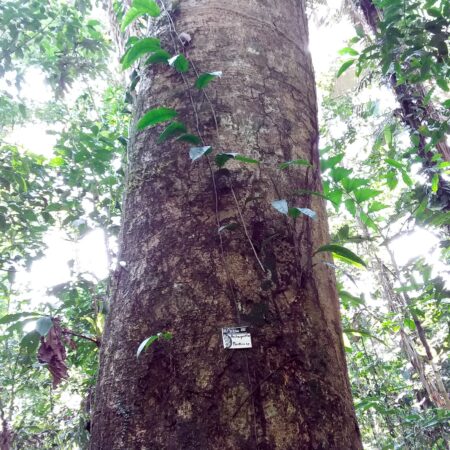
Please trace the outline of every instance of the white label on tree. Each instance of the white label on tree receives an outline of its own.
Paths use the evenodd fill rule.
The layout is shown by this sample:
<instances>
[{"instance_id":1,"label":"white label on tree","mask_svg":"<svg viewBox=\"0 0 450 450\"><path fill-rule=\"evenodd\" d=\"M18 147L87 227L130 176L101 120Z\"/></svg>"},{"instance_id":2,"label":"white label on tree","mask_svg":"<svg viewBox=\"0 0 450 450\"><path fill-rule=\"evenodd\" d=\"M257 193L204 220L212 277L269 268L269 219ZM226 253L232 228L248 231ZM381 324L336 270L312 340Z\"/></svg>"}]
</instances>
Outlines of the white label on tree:
<instances>
[{"instance_id":1,"label":"white label on tree","mask_svg":"<svg viewBox=\"0 0 450 450\"><path fill-rule=\"evenodd\" d=\"M222 336L224 348L231 349L235 349L252 348L251 335L248 331L248 327L244 327L230 327L222 328Z\"/></svg>"}]
</instances>

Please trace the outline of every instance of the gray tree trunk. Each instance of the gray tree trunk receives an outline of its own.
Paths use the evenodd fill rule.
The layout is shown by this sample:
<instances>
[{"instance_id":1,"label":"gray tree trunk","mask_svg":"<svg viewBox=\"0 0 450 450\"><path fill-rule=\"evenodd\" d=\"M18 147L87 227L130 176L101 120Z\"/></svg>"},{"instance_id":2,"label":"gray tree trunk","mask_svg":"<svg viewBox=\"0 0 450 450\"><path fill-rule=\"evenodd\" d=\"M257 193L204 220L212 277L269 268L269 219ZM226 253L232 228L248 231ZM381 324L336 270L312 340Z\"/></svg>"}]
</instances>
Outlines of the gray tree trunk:
<instances>
[{"instance_id":1,"label":"gray tree trunk","mask_svg":"<svg viewBox=\"0 0 450 450\"><path fill-rule=\"evenodd\" d=\"M126 265L115 274L111 306L101 350L100 367L92 425L91 449L174 449L268 449L362 449L352 403L341 334L340 317L333 270L323 262L329 259L313 251L329 241L324 203L319 196L299 195L299 190L320 191L315 85L308 47L308 33L303 1L181 0L173 18L176 31L188 33L192 39L184 51L200 72L223 70L223 77L206 88L208 98L192 87L196 77L192 68L184 79L169 68L160 66L147 69L140 84L135 111L136 120L153 106L173 107L194 133L198 131L215 152L237 152L262 161L260 166L230 161L223 170L205 157L191 163L186 146L179 143L156 144L160 126L134 134L129 150L129 165L120 244L120 259ZM250 349L231 350L222 348L221 326L249 324L254 346ZM286 198L292 206L312 208L318 214L317 222L305 216L293 220L273 209L271 201ZM174 339L155 343L137 359L135 353L142 339L162 331L172 331ZM309 161L314 168L293 167L280 171L278 163L301 158ZM163 27L160 38L177 45L176 36ZM240 226L218 232L218 228L231 222Z\"/></svg>"}]
</instances>

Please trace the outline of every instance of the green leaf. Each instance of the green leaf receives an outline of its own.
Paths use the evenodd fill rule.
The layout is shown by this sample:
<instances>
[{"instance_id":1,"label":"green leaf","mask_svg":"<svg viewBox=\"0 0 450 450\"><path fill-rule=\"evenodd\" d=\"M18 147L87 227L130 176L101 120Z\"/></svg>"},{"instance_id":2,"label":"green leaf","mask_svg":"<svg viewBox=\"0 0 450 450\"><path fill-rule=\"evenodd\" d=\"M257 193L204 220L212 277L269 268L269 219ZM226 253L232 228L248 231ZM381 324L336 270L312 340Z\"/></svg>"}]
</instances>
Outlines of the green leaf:
<instances>
[{"instance_id":1,"label":"green leaf","mask_svg":"<svg viewBox=\"0 0 450 450\"><path fill-rule=\"evenodd\" d=\"M233 159L235 154L229 153L223 153L216 155L215 160L215 161L218 167L223 167L229 159Z\"/></svg>"},{"instance_id":2,"label":"green leaf","mask_svg":"<svg viewBox=\"0 0 450 450\"><path fill-rule=\"evenodd\" d=\"M123 19L121 27L122 32L138 17L147 14L153 17L158 17L160 14L160 8L154 0L134 0L130 8L127 12Z\"/></svg>"},{"instance_id":3,"label":"green leaf","mask_svg":"<svg viewBox=\"0 0 450 450\"><path fill-rule=\"evenodd\" d=\"M356 56L360 53L354 49L350 47L346 47L338 51L338 54L341 55L345 55L347 54L351 56Z\"/></svg>"},{"instance_id":4,"label":"green leaf","mask_svg":"<svg viewBox=\"0 0 450 450\"><path fill-rule=\"evenodd\" d=\"M287 161L280 164L279 165L279 169L281 169L282 170L294 165L299 166L303 166L312 167L312 166L307 160L301 159L297 159L295 160Z\"/></svg>"},{"instance_id":5,"label":"green leaf","mask_svg":"<svg viewBox=\"0 0 450 450\"><path fill-rule=\"evenodd\" d=\"M323 172L328 169L333 167L340 162L341 162L344 157L344 153L342 153L330 158L327 160L321 160L320 165L322 173Z\"/></svg>"},{"instance_id":6,"label":"green leaf","mask_svg":"<svg viewBox=\"0 0 450 450\"><path fill-rule=\"evenodd\" d=\"M378 232L378 228L373 220L366 214L362 211L360 211L359 214L359 216L362 222L374 231L377 232Z\"/></svg>"},{"instance_id":7,"label":"green leaf","mask_svg":"<svg viewBox=\"0 0 450 450\"><path fill-rule=\"evenodd\" d=\"M158 335L153 335L143 340L138 347L136 357L138 358L143 351L145 350L153 343L157 340L158 340Z\"/></svg>"},{"instance_id":8,"label":"green leaf","mask_svg":"<svg viewBox=\"0 0 450 450\"><path fill-rule=\"evenodd\" d=\"M224 225L220 226L218 230L219 234L220 233L225 230L229 230L232 231L238 228L239 226L239 224L234 222Z\"/></svg>"},{"instance_id":9,"label":"green leaf","mask_svg":"<svg viewBox=\"0 0 450 450\"><path fill-rule=\"evenodd\" d=\"M121 30L122 32L135 20L139 17L146 14L145 11L142 11L133 7L129 8L123 19L121 26Z\"/></svg>"},{"instance_id":10,"label":"green leaf","mask_svg":"<svg viewBox=\"0 0 450 450\"><path fill-rule=\"evenodd\" d=\"M197 136L190 134L184 134L175 139L178 141L186 142L194 145L198 145L202 142L200 138Z\"/></svg>"},{"instance_id":11,"label":"green leaf","mask_svg":"<svg viewBox=\"0 0 450 450\"><path fill-rule=\"evenodd\" d=\"M189 152L189 155L192 161L194 161L200 158L205 155L207 155L212 152L212 147L210 146L204 146L200 147L192 147Z\"/></svg>"},{"instance_id":12,"label":"green leaf","mask_svg":"<svg viewBox=\"0 0 450 450\"><path fill-rule=\"evenodd\" d=\"M443 90L446 92L450 91L449 90L449 87L447 81L445 79L441 78L437 78L436 81L437 85Z\"/></svg>"},{"instance_id":13,"label":"green leaf","mask_svg":"<svg viewBox=\"0 0 450 450\"><path fill-rule=\"evenodd\" d=\"M32 355L36 353L38 345L39 345L41 335L36 331L32 331L28 333L21 339L20 346L20 348L25 350L27 354Z\"/></svg>"},{"instance_id":14,"label":"green leaf","mask_svg":"<svg viewBox=\"0 0 450 450\"><path fill-rule=\"evenodd\" d=\"M45 316L37 320L35 329L41 336L45 336L53 326L53 322L51 318L47 316Z\"/></svg>"},{"instance_id":15,"label":"green leaf","mask_svg":"<svg viewBox=\"0 0 450 450\"><path fill-rule=\"evenodd\" d=\"M431 7L426 9L427 13L431 16L439 18L443 16L442 15L439 9L440 8L435 7Z\"/></svg>"},{"instance_id":16,"label":"green leaf","mask_svg":"<svg viewBox=\"0 0 450 450\"><path fill-rule=\"evenodd\" d=\"M146 65L150 64L167 63L169 63L168 62L170 58L170 53L169 53L165 50L160 49L154 52L145 62Z\"/></svg>"},{"instance_id":17,"label":"green leaf","mask_svg":"<svg viewBox=\"0 0 450 450\"><path fill-rule=\"evenodd\" d=\"M316 212L308 208L291 207L293 208L288 208L288 215L293 218L296 218L303 214L313 219L313 220L317 220L317 216Z\"/></svg>"},{"instance_id":18,"label":"green leaf","mask_svg":"<svg viewBox=\"0 0 450 450\"><path fill-rule=\"evenodd\" d=\"M11 324L6 328L5 333L6 335L18 331L16 332L22 333L25 326L29 324L35 323L37 318L35 317L28 317L30 318L21 319Z\"/></svg>"},{"instance_id":19,"label":"green leaf","mask_svg":"<svg viewBox=\"0 0 450 450\"><path fill-rule=\"evenodd\" d=\"M161 12L159 7L157 3L153 0L133 0L132 4L131 6L141 10L146 10L148 14L152 16L152 17L156 17L160 15Z\"/></svg>"},{"instance_id":20,"label":"green leaf","mask_svg":"<svg viewBox=\"0 0 450 450\"><path fill-rule=\"evenodd\" d=\"M336 75L336 78L339 78L350 66L354 64L356 60L354 59L344 62L338 71Z\"/></svg>"},{"instance_id":21,"label":"green leaf","mask_svg":"<svg viewBox=\"0 0 450 450\"><path fill-rule=\"evenodd\" d=\"M162 339L167 340L167 341L172 339L174 335L170 332L165 331L167 332L160 332L145 339L141 342L138 348L136 357L138 358L143 351L145 350L156 341Z\"/></svg>"},{"instance_id":22,"label":"green leaf","mask_svg":"<svg viewBox=\"0 0 450 450\"><path fill-rule=\"evenodd\" d=\"M389 125L385 127L383 133L384 131L384 136L386 144L390 147L392 146L392 138L393 140L392 127Z\"/></svg>"},{"instance_id":23,"label":"green leaf","mask_svg":"<svg viewBox=\"0 0 450 450\"><path fill-rule=\"evenodd\" d=\"M337 237L339 240L340 241L344 241L348 240L350 231L349 225L346 224L339 229L337 233Z\"/></svg>"},{"instance_id":24,"label":"green leaf","mask_svg":"<svg viewBox=\"0 0 450 450\"><path fill-rule=\"evenodd\" d=\"M179 134L187 132L186 131L186 127L183 123L179 122L171 122L160 135L157 142L162 143L166 141L166 140Z\"/></svg>"},{"instance_id":25,"label":"green leaf","mask_svg":"<svg viewBox=\"0 0 450 450\"><path fill-rule=\"evenodd\" d=\"M157 124L163 122L170 120L176 116L177 112L173 109L164 107L155 108L148 111L140 119L137 124L137 129L141 130L149 126L152 126Z\"/></svg>"},{"instance_id":26,"label":"green leaf","mask_svg":"<svg viewBox=\"0 0 450 450\"><path fill-rule=\"evenodd\" d=\"M375 212L388 208L388 205L386 205L380 202L376 201L375 201L370 204L368 211L370 213Z\"/></svg>"},{"instance_id":27,"label":"green leaf","mask_svg":"<svg viewBox=\"0 0 450 450\"><path fill-rule=\"evenodd\" d=\"M234 157L235 160L245 163L255 164L259 164L260 161L255 159L244 156L244 155L237 154Z\"/></svg>"},{"instance_id":28,"label":"green leaf","mask_svg":"<svg viewBox=\"0 0 450 450\"><path fill-rule=\"evenodd\" d=\"M188 71L189 69L189 62L183 54L179 54L172 57L168 60L169 65L173 67L180 73L184 73Z\"/></svg>"},{"instance_id":29,"label":"green leaf","mask_svg":"<svg viewBox=\"0 0 450 450\"><path fill-rule=\"evenodd\" d=\"M349 305L350 306L353 307L357 307L365 304L364 300L360 297L356 297L348 292L344 290L340 290L342 291L339 291L339 297L341 298L342 302L347 309Z\"/></svg>"},{"instance_id":30,"label":"green leaf","mask_svg":"<svg viewBox=\"0 0 450 450\"><path fill-rule=\"evenodd\" d=\"M258 160L247 157L234 152L228 152L226 153L221 153L216 156L215 160L216 164L220 167L224 166L228 160L233 159L234 159L241 162L248 163L258 164L259 162Z\"/></svg>"},{"instance_id":31,"label":"green leaf","mask_svg":"<svg viewBox=\"0 0 450 450\"><path fill-rule=\"evenodd\" d=\"M352 199L348 199L346 200L345 201L345 205L348 212L354 217L356 214L356 207L354 202Z\"/></svg>"},{"instance_id":32,"label":"green leaf","mask_svg":"<svg viewBox=\"0 0 450 450\"><path fill-rule=\"evenodd\" d=\"M398 179L394 171L389 171L386 176L386 180L387 184L390 189L391 190L395 189L398 183Z\"/></svg>"},{"instance_id":33,"label":"green leaf","mask_svg":"<svg viewBox=\"0 0 450 450\"><path fill-rule=\"evenodd\" d=\"M127 50L121 60L123 69L127 69L131 67L133 63L145 54L161 50L160 45L160 40L156 38L144 38L139 40Z\"/></svg>"},{"instance_id":34,"label":"green leaf","mask_svg":"<svg viewBox=\"0 0 450 450\"><path fill-rule=\"evenodd\" d=\"M365 337L370 337L385 345L386 345L386 343L368 331L368 330L360 328L356 329L349 328L345 328L344 327L343 332L347 334L353 334Z\"/></svg>"},{"instance_id":35,"label":"green leaf","mask_svg":"<svg viewBox=\"0 0 450 450\"><path fill-rule=\"evenodd\" d=\"M63 157L59 156L56 156L49 161L49 165L52 167L59 167L63 165L65 161Z\"/></svg>"},{"instance_id":36,"label":"green leaf","mask_svg":"<svg viewBox=\"0 0 450 450\"><path fill-rule=\"evenodd\" d=\"M439 176L436 172L433 176L432 181L432 192L435 193L438 191L439 183Z\"/></svg>"},{"instance_id":37,"label":"green leaf","mask_svg":"<svg viewBox=\"0 0 450 450\"><path fill-rule=\"evenodd\" d=\"M0 324L6 324L17 321L19 319L25 317L38 317L39 315L38 313L32 312L20 312L18 313L8 314L0 318Z\"/></svg>"},{"instance_id":38,"label":"green leaf","mask_svg":"<svg viewBox=\"0 0 450 450\"><path fill-rule=\"evenodd\" d=\"M341 204L343 195L343 191L339 189L337 189L332 191L328 192L326 196L328 200L332 202L336 210L338 210Z\"/></svg>"},{"instance_id":39,"label":"green leaf","mask_svg":"<svg viewBox=\"0 0 450 450\"><path fill-rule=\"evenodd\" d=\"M341 167L336 167L331 170L331 176L333 180L333 181L338 182L346 178L351 174L353 170L352 169L348 169Z\"/></svg>"},{"instance_id":40,"label":"green leaf","mask_svg":"<svg viewBox=\"0 0 450 450\"><path fill-rule=\"evenodd\" d=\"M0 231L5 232L8 230L9 226L9 225L6 220L6 216L4 214L0 213Z\"/></svg>"},{"instance_id":41,"label":"green leaf","mask_svg":"<svg viewBox=\"0 0 450 450\"><path fill-rule=\"evenodd\" d=\"M329 244L320 247L315 253L316 254L320 252L329 252L343 261L353 265L360 268L363 267L367 267L364 261L358 256L350 250L344 247L334 244Z\"/></svg>"},{"instance_id":42,"label":"green leaf","mask_svg":"<svg viewBox=\"0 0 450 450\"><path fill-rule=\"evenodd\" d=\"M402 170L401 171L401 175L404 182L407 186L411 187L413 185L413 181L412 180L404 169Z\"/></svg>"},{"instance_id":43,"label":"green leaf","mask_svg":"<svg viewBox=\"0 0 450 450\"><path fill-rule=\"evenodd\" d=\"M200 74L195 83L195 87L198 89L202 89L206 87L211 81L216 79L217 78L222 76L222 72L220 71L214 71L216 72L211 72Z\"/></svg>"},{"instance_id":44,"label":"green leaf","mask_svg":"<svg viewBox=\"0 0 450 450\"><path fill-rule=\"evenodd\" d=\"M385 159L385 162L391 166L400 170L405 168L404 167L403 164L393 159L389 158Z\"/></svg>"},{"instance_id":45,"label":"green leaf","mask_svg":"<svg viewBox=\"0 0 450 450\"><path fill-rule=\"evenodd\" d=\"M413 320L409 318L405 318L403 321L404 326L408 327L411 331L414 331L416 329L416 325L414 321L415 320Z\"/></svg>"},{"instance_id":46,"label":"green leaf","mask_svg":"<svg viewBox=\"0 0 450 450\"><path fill-rule=\"evenodd\" d=\"M271 204L275 209L281 213L286 215L289 213L289 209L287 201L284 199L280 199L282 200L276 200L271 203Z\"/></svg>"},{"instance_id":47,"label":"green leaf","mask_svg":"<svg viewBox=\"0 0 450 450\"><path fill-rule=\"evenodd\" d=\"M361 188L363 189L358 189L354 191L354 195L357 203L361 203L379 195L383 192L381 191L380 191L368 188Z\"/></svg>"},{"instance_id":48,"label":"green leaf","mask_svg":"<svg viewBox=\"0 0 450 450\"><path fill-rule=\"evenodd\" d=\"M347 193L349 193L356 189L369 183L369 179L357 178L349 178L347 177L343 179L342 178L341 183Z\"/></svg>"}]
</instances>

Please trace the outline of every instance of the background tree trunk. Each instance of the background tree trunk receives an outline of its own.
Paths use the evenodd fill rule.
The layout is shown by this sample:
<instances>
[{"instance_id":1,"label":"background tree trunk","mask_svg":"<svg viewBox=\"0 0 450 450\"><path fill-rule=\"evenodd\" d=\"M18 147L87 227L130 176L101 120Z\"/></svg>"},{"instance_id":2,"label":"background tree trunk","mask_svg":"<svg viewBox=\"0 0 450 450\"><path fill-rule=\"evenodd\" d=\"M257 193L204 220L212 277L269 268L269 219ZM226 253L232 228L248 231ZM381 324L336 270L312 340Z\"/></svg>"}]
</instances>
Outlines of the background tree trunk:
<instances>
[{"instance_id":1,"label":"background tree trunk","mask_svg":"<svg viewBox=\"0 0 450 450\"><path fill-rule=\"evenodd\" d=\"M178 32L188 32L192 39L185 52L200 72L222 70L225 76L208 87L208 99L199 91L186 88L196 81L192 69L184 79L169 68L160 66L145 71L137 99L135 118L157 105L175 108L194 133L197 129L214 152L235 151L263 161L259 166L231 161L221 170L204 158L192 163L185 148L179 143L155 144L159 131L153 128L137 133L131 140L119 259L126 264L114 276L111 305L102 345L100 367L92 425L91 449L360 449L361 445L351 398L341 335L339 309L333 271L314 250L329 241L325 208L319 196L296 196L298 190L320 191L315 85L307 43L307 24L302 0L257 1L183 0L172 17ZM221 340L221 326L250 324L253 349L224 350ZM271 201L286 198L291 206L308 207L318 212L317 222L305 216L295 221L272 208ZM161 331L172 331L172 341L158 341L137 360L136 351L142 339ZM314 168L294 167L281 171L276 167L279 163L300 158L309 160ZM176 35L168 31L169 24L165 18L161 39L176 45ZM239 224L238 229L218 231L218 227L231 223Z\"/></svg>"},{"instance_id":2,"label":"background tree trunk","mask_svg":"<svg viewBox=\"0 0 450 450\"><path fill-rule=\"evenodd\" d=\"M435 165L432 159L435 153L426 150L426 139L420 131L421 126L426 117L434 119L439 121L440 119L432 102L425 103L425 89L421 83L409 84L411 83L398 84L395 72L389 80L400 107L401 112L400 117L405 126L418 134L420 139L418 147L418 154L423 160L424 167L431 167ZM360 0L358 4L362 11L366 22L373 35L377 35L379 30L380 14L383 14L377 8L372 0ZM450 149L445 138L436 144L436 148L445 161L450 161Z\"/></svg>"}]
</instances>

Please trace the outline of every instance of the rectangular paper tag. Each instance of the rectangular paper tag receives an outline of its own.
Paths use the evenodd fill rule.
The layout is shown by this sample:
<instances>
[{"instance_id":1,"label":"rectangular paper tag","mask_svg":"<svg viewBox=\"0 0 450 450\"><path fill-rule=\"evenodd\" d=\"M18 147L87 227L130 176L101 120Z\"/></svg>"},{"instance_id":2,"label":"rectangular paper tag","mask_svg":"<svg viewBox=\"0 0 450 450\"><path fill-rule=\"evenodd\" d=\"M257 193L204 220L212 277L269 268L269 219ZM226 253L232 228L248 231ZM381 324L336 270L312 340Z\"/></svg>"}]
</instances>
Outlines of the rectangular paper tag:
<instances>
[{"instance_id":1,"label":"rectangular paper tag","mask_svg":"<svg viewBox=\"0 0 450 450\"><path fill-rule=\"evenodd\" d=\"M249 331L248 332L248 327L241 326L239 327L230 327L222 328L222 336L223 344L224 348L231 349L235 349L252 348L251 335Z\"/></svg>"}]
</instances>

